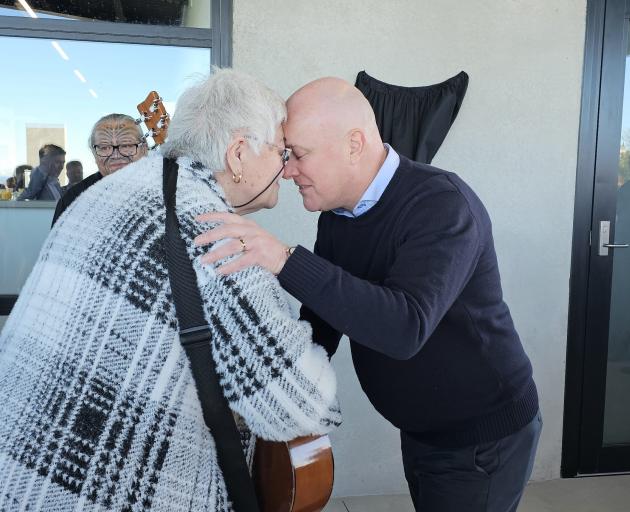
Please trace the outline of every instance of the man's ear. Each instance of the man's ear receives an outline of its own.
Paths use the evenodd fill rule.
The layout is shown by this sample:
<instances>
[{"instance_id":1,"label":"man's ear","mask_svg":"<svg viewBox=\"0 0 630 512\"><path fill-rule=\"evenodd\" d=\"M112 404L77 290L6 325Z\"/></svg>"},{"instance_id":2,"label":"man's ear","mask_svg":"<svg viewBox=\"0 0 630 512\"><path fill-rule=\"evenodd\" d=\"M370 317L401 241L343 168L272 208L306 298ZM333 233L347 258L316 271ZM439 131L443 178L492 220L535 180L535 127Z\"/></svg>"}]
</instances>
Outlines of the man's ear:
<instances>
[{"instance_id":1,"label":"man's ear","mask_svg":"<svg viewBox=\"0 0 630 512\"><path fill-rule=\"evenodd\" d=\"M349 154L351 163L354 164L358 162L363 152L365 145L366 140L363 131L357 128L350 131L348 135L350 151Z\"/></svg>"},{"instance_id":2,"label":"man's ear","mask_svg":"<svg viewBox=\"0 0 630 512\"><path fill-rule=\"evenodd\" d=\"M238 176L242 175L242 165L241 156L245 142L244 136L236 136L229 144L226 153L226 171L231 172L233 176Z\"/></svg>"}]
</instances>

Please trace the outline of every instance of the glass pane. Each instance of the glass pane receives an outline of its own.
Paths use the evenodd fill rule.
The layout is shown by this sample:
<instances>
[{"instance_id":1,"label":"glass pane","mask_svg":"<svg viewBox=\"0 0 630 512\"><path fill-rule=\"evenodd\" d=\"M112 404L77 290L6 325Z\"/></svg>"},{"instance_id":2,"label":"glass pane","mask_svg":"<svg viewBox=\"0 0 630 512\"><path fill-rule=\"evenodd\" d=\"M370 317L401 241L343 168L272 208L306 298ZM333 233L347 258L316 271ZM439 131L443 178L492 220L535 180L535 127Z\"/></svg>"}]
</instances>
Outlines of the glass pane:
<instances>
[{"instance_id":1,"label":"glass pane","mask_svg":"<svg viewBox=\"0 0 630 512\"><path fill-rule=\"evenodd\" d=\"M605 445L630 444L630 270L630 248L613 249L613 278L611 294L611 308L609 330L607 375L603 440ZM630 39L626 59L624 94L618 180L617 205L614 240L616 244L630 243Z\"/></svg>"},{"instance_id":2,"label":"glass pane","mask_svg":"<svg viewBox=\"0 0 630 512\"><path fill-rule=\"evenodd\" d=\"M0 184L4 187L8 179L14 175L16 167L27 164L35 168L39 162L38 150L45 144L52 143L65 148L65 161L79 160L83 165L84 177L96 171L96 165L88 143L91 127L101 117L110 113L123 113L138 119L137 106L152 89L158 91L168 112L173 115L176 99L196 73L208 73L210 68L210 49L69 41L54 41L39 39L0 37L0 52L5 69L10 70L11 79L0 80ZM12 270L0 272L0 294L14 294L19 291L38 253L40 245L49 230L55 203L51 201L14 201L8 189L0 190L0 208L0 268ZM59 178L60 186L67 183L65 168Z\"/></svg>"},{"instance_id":3,"label":"glass pane","mask_svg":"<svg viewBox=\"0 0 630 512\"><path fill-rule=\"evenodd\" d=\"M43 18L116 22L138 24L175 26L205 28L210 28L211 24L211 0L97 0L0 0L0 15Z\"/></svg>"}]
</instances>

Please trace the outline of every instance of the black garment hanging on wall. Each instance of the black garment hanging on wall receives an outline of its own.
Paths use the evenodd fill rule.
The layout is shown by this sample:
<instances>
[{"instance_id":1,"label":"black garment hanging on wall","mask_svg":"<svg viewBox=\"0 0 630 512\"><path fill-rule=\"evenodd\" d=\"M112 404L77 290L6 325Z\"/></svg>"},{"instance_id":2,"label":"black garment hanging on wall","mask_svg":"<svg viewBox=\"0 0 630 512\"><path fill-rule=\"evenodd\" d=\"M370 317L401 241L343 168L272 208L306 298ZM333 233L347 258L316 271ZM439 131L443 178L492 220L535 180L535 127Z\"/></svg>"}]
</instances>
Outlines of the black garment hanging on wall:
<instances>
[{"instance_id":1,"label":"black garment hanging on wall","mask_svg":"<svg viewBox=\"0 0 630 512\"><path fill-rule=\"evenodd\" d=\"M406 87L393 85L382 82L368 75L364 70L358 73L355 85L366 97L374 110L377 124L383 141L389 144L400 154L419 162L430 163L444 140L459 111L466 92L469 78L464 71L441 83L422 87Z\"/></svg>"}]
</instances>

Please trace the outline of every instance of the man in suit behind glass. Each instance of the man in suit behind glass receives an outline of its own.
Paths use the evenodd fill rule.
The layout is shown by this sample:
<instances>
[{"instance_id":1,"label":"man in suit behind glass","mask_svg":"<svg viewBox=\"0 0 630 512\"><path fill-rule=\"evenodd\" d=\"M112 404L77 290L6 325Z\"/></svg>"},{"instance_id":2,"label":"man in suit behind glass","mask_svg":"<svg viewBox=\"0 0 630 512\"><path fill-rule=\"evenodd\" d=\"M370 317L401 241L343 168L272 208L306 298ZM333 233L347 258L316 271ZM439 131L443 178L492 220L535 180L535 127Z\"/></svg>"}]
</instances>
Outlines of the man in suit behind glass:
<instances>
[{"instance_id":1,"label":"man in suit behind glass","mask_svg":"<svg viewBox=\"0 0 630 512\"><path fill-rule=\"evenodd\" d=\"M65 150L60 147L53 144L46 144L39 149L39 164L31 173L30 181L28 186L17 199L20 200L51 200L56 201L60 199L62 194L61 187L58 178L65 164Z\"/></svg>"}]
</instances>

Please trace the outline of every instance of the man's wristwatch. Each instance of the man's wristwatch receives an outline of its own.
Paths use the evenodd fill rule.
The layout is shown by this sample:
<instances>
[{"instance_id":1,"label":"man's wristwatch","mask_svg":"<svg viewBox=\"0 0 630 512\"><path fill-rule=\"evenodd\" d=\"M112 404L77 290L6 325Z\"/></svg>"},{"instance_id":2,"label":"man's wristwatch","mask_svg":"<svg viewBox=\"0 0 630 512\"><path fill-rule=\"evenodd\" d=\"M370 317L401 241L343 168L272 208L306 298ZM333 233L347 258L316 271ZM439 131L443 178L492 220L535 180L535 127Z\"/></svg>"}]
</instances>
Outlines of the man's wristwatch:
<instances>
[{"instance_id":1,"label":"man's wristwatch","mask_svg":"<svg viewBox=\"0 0 630 512\"><path fill-rule=\"evenodd\" d=\"M292 255L295 250L297 246L291 246L285 248L286 259L287 259Z\"/></svg>"}]
</instances>

